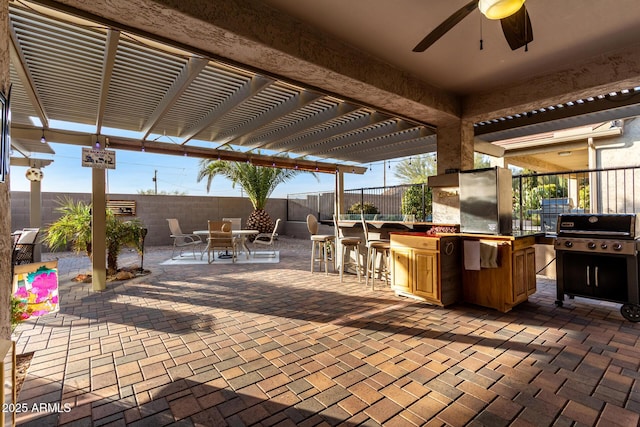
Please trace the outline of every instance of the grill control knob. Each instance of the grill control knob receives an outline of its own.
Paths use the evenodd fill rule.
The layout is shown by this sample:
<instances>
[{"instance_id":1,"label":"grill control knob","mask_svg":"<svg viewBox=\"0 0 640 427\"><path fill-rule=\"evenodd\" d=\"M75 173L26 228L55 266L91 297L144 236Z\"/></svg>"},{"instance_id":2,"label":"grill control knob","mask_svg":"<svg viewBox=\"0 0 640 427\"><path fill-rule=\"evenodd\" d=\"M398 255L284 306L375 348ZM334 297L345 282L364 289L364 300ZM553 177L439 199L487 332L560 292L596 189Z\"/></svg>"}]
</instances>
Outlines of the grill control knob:
<instances>
[{"instance_id":1,"label":"grill control knob","mask_svg":"<svg viewBox=\"0 0 640 427\"><path fill-rule=\"evenodd\" d=\"M571 241L565 241L564 244L565 247L569 248L573 247L573 242Z\"/></svg>"},{"instance_id":2,"label":"grill control knob","mask_svg":"<svg viewBox=\"0 0 640 427\"><path fill-rule=\"evenodd\" d=\"M620 251L622 248L622 244L620 243L614 243L613 245L613 249L616 251Z\"/></svg>"},{"instance_id":3,"label":"grill control knob","mask_svg":"<svg viewBox=\"0 0 640 427\"><path fill-rule=\"evenodd\" d=\"M596 243L594 242L588 242L587 247L592 250L596 248Z\"/></svg>"},{"instance_id":4,"label":"grill control knob","mask_svg":"<svg viewBox=\"0 0 640 427\"><path fill-rule=\"evenodd\" d=\"M605 250L609 247L608 246L607 243L602 243L601 246L602 249Z\"/></svg>"}]
</instances>

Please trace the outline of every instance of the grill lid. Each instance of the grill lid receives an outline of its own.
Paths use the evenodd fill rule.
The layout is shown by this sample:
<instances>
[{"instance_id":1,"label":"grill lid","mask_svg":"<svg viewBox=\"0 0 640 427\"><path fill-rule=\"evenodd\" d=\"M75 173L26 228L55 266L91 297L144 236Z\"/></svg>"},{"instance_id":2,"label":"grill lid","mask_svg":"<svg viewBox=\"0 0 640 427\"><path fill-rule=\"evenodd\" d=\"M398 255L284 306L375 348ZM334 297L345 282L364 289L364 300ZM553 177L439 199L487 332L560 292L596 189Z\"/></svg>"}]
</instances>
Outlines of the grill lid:
<instances>
[{"instance_id":1,"label":"grill lid","mask_svg":"<svg viewBox=\"0 0 640 427\"><path fill-rule=\"evenodd\" d=\"M557 235L567 237L571 236L582 237L615 237L627 239L636 239L640 230L638 223L639 217L634 214L558 214Z\"/></svg>"}]
</instances>

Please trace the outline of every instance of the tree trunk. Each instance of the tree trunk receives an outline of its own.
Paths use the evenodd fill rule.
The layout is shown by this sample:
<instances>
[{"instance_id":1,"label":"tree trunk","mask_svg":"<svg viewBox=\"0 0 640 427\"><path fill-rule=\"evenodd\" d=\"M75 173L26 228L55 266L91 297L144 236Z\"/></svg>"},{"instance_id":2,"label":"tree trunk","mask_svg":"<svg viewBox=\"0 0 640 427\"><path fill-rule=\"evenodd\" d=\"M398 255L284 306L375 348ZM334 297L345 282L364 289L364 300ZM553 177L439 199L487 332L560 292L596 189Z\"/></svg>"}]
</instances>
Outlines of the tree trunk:
<instances>
[{"instance_id":1,"label":"tree trunk","mask_svg":"<svg viewBox=\"0 0 640 427\"><path fill-rule=\"evenodd\" d=\"M250 229L257 230L261 233L271 233L274 227L274 223L271 219L269 215L266 211L262 209L258 209L251 213L247 221L247 228ZM251 236L250 240L252 241L255 236Z\"/></svg>"},{"instance_id":2,"label":"tree trunk","mask_svg":"<svg viewBox=\"0 0 640 427\"><path fill-rule=\"evenodd\" d=\"M117 273L118 269L118 260L119 250L116 250L112 248L107 248L107 274L109 275L113 275Z\"/></svg>"}]
</instances>

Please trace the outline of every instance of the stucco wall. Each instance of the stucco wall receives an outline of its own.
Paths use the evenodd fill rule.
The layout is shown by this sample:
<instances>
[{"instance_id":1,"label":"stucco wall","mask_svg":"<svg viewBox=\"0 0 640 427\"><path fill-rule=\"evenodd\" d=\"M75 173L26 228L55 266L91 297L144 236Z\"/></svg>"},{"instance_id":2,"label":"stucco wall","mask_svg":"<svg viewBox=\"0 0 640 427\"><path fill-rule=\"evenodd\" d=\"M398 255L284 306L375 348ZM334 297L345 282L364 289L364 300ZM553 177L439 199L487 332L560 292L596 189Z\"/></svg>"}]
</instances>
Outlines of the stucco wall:
<instances>
[{"instance_id":1,"label":"stucco wall","mask_svg":"<svg viewBox=\"0 0 640 427\"><path fill-rule=\"evenodd\" d=\"M10 311L5 308L10 306L12 280L10 272L11 270L11 257L12 249L10 207L9 177L7 176L5 182L0 183L0 308L0 338L7 339L11 336L10 315ZM8 93L10 78L9 66L10 60L8 18L8 0L0 0L0 34L4 34L0 39L0 89L4 94Z\"/></svg>"},{"instance_id":2,"label":"stucco wall","mask_svg":"<svg viewBox=\"0 0 640 427\"><path fill-rule=\"evenodd\" d=\"M183 232L190 232L194 230L207 229L207 220L218 220L224 217L239 217L243 219L243 227L253 208L248 199L236 197L186 196L163 195L109 194L109 200L134 200L136 204L136 216L144 223L149 231L144 245L155 246L172 244L166 218L178 218ZM42 193L42 223L44 227L53 222L61 215L55 210L59 206L58 201L65 197L90 202L90 194L74 193ZM13 230L29 227L29 192L19 192L13 191L11 195L11 226ZM266 209L273 220L277 218L282 218L279 234L287 234L286 211L286 199L274 199L268 201ZM132 218L123 216L123 219Z\"/></svg>"},{"instance_id":3,"label":"stucco wall","mask_svg":"<svg viewBox=\"0 0 640 427\"><path fill-rule=\"evenodd\" d=\"M638 166L640 157L640 118L636 117L635 118L625 119L624 123L623 134L616 138L601 142L596 142L597 152L597 167L602 168Z\"/></svg>"},{"instance_id":4,"label":"stucco wall","mask_svg":"<svg viewBox=\"0 0 640 427\"><path fill-rule=\"evenodd\" d=\"M619 171L600 174L599 179L594 182L594 188L598 189L597 198L598 210L602 212L630 212L637 211L637 190L640 186L640 174L633 170L621 170ZM598 168L613 168L636 167L640 165L640 118L636 117L624 120L624 130L621 136L608 141L604 141L596 143L596 160Z\"/></svg>"}]
</instances>

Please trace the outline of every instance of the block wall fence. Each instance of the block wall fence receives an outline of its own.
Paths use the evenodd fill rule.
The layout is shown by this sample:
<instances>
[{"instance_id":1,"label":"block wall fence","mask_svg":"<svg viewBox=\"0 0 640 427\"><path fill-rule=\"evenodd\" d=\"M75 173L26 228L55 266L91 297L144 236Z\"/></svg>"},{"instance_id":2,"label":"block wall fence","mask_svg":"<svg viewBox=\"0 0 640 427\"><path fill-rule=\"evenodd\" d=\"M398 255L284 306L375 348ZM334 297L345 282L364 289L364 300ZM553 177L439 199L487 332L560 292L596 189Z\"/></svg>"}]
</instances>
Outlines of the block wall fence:
<instances>
[{"instance_id":1,"label":"block wall fence","mask_svg":"<svg viewBox=\"0 0 640 427\"><path fill-rule=\"evenodd\" d=\"M233 197L189 196L173 195L108 194L108 200L119 201L135 201L136 217L140 219L149 230L144 244L150 246L172 245L166 218L178 218L183 233L206 229L208 220L217 220L227 217L241 217L243 226L253 210L251 203L247 198ZM267 203L266 210L274 221L278 218L282 219L278 234L302 238L310 238L305 224L286 223L287 199L272 198ZM42 228L46 227L61 216L56 210L59 205L59 201L67 197L77 201L81 200L90 203L92 195L84 193L43 192L41 196L42 210ZM11 207L11 229L16 230L30 226L29 214L30 192L11 191L10 195ZM120 216L124 220L134 218L130 216Z\"/></svg>"}]
</instances>

